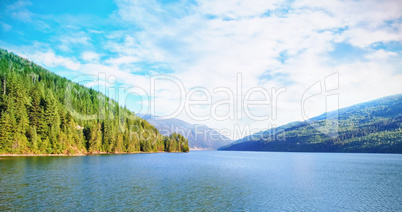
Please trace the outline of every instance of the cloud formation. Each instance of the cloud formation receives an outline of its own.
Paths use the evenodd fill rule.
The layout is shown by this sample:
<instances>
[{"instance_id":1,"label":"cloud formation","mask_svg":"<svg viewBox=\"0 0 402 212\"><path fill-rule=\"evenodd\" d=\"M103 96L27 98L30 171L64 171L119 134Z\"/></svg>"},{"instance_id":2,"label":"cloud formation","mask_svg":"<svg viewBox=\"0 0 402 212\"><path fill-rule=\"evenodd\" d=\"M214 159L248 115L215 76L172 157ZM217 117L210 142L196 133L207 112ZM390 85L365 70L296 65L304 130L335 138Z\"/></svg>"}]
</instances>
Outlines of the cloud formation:
<instances>
[{"instance_id":1,"label":"cloud formation","mask_svg":"<svg viewBox=\"0 0 402 212\"><path fill-rule=\"evenodd\" d=\"M68 20L65 15L51 14L56 19L51 22L47 21L46 16L27 9L35 6L35 0L31 4L20 1L8 7L16 21L38 20L45 25L51 25L64 34L53 33L51 42L37 41L45 50L34 50L25 44L23 49L18 43L2 42L2 46L16 49L31 59L49 68L60 66L82 73L96 74L102 72L115 76L120 85L128 88L136 86L149 92L152 75L168 74L181 82L186 91L200 87L211 94L211 104L190 106L192 113L205 115L214 113L224 115L237 110L239 106L223 105L214 108L215 103L233 98L234 102L244 101L247 91L257 87L264 88L271 97L281 88L287 89L278 95L276 104L271 98L268 105L251 105L250 114L271 115L267 121L256 121L248 117L244 111L240 112L242 118L230 117L224 120L213 118L197 122L219 129L228 128L237 124L241 127L248 125L260 130L271 124L284 124L291 121L302 120L301 107L303 94L317 82L325 83L325 78L338 72L338 90L334 93L339 96L339 102L328 106L325 93L305 101L306 113L310 116L318 115L335 106L342 107L401 92L402 68L402 4L395 0L342 1L338 0L320 1L234 1L230 0L216 1L155 1L118 0L116 9L101 23L92 20L93 27L79 25L73 20L67 29L56 24ZM155 112L159 115L169 114L180 105L177 85L170 81L159 81L155 94L148 97L156 101ZM198 123L184 110L178 117L186 121ZM265 95L256 93L249 97L256 100L263 100ZM13 24L3 21L8 31L14 30ZM206 99L199 91L193 98ZM242 93L237 92L241 76ZM233 91L232 97L221 89ZM22 18L19 14L26 14L30 17ZM138 102L140 98L133 98L132 102ZM134 110L139 107L127 105Z\"/></svg>"}]
</instances>

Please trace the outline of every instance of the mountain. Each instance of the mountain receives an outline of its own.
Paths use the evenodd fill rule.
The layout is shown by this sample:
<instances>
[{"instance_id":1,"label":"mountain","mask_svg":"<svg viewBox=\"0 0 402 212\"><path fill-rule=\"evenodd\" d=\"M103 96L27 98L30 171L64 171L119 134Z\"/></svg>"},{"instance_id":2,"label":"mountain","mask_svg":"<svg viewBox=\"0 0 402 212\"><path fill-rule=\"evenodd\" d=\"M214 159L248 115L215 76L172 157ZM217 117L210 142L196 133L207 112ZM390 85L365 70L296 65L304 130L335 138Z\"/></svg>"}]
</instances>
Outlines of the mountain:
<instances>
[{"instance_id":1,"label":"mountain","mask_svg":"<svg viewBox=\"0 0 402 212\"><path fill-rule=\"evenodd\" d=\"M161 119L158 117L152 117L148 115L139 116L146 120L157 128L162 135L167 135L173 132L179 133L188 139L190 149L197 150L215 150L221 147L229 144L233 142L232 140L219 133L219 132L204 125L195 125L175 118L169 119Z\"/></svg>"},{"instance_id":2,"label":"mountain","mask_svg":"<svg viewBox=\"0 0 402 212\"><path fill-rule=\"evenodd\" d=\"M127 109L122 107L116 102L101 93L73 82L57 75L25 59L8 52L0 48L0 153L31 154L80 154L95 153L156 152L166 151L170 152L189 151L188 142L183 136L175 133L169 136L161 135L156 128Z\"/></svg>"},{"instance_id":3,"label":"mountain","mask_svg":"<svg viewBox=\"0 0 402 212\"><path fill-rule=\"evenodd\" d=\"M361 152L384 153L402 153L402 94L389 96L330 112L321 115L302 122L293 122L279 127L264 131L245 137L219 149L220 150L251 151L278 151L301 152Z\"/></svg>"}]
</instances>

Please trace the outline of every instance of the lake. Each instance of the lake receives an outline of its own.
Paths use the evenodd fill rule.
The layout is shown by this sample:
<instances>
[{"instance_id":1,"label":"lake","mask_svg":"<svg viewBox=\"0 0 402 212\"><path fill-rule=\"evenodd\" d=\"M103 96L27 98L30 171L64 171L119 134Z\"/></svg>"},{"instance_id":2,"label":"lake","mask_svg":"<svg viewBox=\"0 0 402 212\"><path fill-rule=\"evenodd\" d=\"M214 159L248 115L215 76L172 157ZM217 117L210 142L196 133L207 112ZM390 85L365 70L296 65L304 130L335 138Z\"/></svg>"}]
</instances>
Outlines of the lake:
<instances>
[{"instance_id":1,"label":"lake","mask_svg":"<svg viewBox=\"0 0 402 212\"><path fill-rule=\"evenodd\" d=\"M402 155L392 154L312 153L246 152L195 151L188 153L171 153L85 156L77 157L0 157L0 207L0 211L14 210L53 211L101 211L105 210L122 211L277 211L402 211Z\"/></svg>"}]
</instances>

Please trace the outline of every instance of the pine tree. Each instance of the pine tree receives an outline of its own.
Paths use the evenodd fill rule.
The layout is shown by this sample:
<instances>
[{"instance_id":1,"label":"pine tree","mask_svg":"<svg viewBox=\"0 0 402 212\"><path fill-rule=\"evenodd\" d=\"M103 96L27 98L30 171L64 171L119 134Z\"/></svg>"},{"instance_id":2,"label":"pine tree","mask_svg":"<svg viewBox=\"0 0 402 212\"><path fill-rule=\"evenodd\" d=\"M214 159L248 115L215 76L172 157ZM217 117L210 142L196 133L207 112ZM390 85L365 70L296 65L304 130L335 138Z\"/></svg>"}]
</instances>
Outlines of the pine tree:
<instances>
[{"instance_id":1,"label":"pine tree","mask_svg":"<svg viewBox=\"0 0 402 212\"><path fill-rule=\"evenodd\" d=\"M35 126L38 127L39 125L40 120L41 122L43 110L41 106L41 97L38 90L35 87L31 92L31 103L29 109L29 114L30 124Z\"/></svg>"},{"instance_id":2,"label":"pine tree","mask_svg":"<svg viewBox=\"0 0 402 212\"><path fill-rule=\"evenodd\" d=\"M9 114L5 112L4 111L1 115L0 120L0 151L8 153L12 151L12 130L11 119Z\"/></svg>"},{"instance_id":3,"label":"pine tree","mask_svg":"<svg viewBox=\"0 0 402 212\"><path fill-rule=\"evenodd\" d=\"M95 152L100 151L100 148L102 140L101 126L100 123L97 123L90 127L90 132L89 139L88 143L89 143L88 151L91 152Z\"/></svg>"},{"instance_id":4,"label":"pine tree","mask_svg":"<svg viewBox=\"0 0 402 212\"><path fill-rule=\"evenodd\" d=\"M119 153L124 151L123 146L123 134L119 133L116 140L116 144L114 150L114 152L118 152Z\"/></svg>"},{"instance_id":5,"label":"pine tree","mask_svg":"<svg viewBox=\"0 0 402 212\"><path fill-rule=\"evenodd\" d=\"M28 151L31 153L37 153L38 151L38 135L36 131L36 127L34 126L30 126L30 128L28 132L27 132L29 144L28 146L30 150Z\"/></svg>"}]
</instances>

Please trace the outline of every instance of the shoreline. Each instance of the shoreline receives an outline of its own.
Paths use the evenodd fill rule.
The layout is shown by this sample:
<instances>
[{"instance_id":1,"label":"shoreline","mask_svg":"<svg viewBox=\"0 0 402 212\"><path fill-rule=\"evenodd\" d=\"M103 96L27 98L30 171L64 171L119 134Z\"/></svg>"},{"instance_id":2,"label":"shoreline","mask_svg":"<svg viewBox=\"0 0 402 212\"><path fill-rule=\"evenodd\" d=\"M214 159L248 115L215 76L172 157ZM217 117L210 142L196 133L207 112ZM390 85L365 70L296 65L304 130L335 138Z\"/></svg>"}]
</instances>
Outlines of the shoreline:
<instances>
[{"instance_id":1,"label":"shoreline","mask_svg":"<svg viewBox=\"0 0 402 212\"><path fill-rule=\"evenodd\" d=\"M14 154L8 153L4 154L0 154L0 157L17 157L40 156L50 156L69 157L83 156L102 155L112 155L131 154L144 154L163 153L189 153L187 152L169 152L162 151L158 152L118 152L114 153L104 152L84 153L68 154Z\"/></svg>"}]
</instances>

